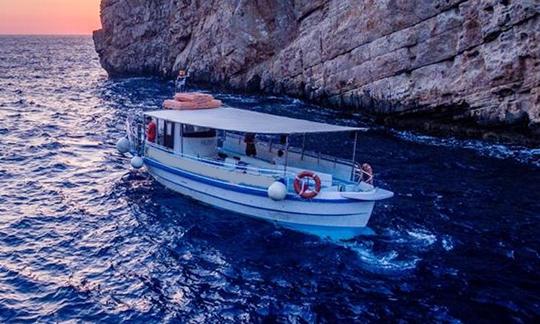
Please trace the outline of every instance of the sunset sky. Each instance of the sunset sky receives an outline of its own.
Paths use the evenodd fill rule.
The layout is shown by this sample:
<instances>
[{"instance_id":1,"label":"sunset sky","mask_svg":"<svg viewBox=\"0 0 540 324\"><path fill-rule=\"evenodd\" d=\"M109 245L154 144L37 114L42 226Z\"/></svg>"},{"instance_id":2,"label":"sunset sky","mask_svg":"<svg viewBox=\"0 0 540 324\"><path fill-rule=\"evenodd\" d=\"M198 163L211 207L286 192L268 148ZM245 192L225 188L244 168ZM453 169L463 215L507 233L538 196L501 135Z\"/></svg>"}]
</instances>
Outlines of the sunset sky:
<instances>
[{"instance_id":1,"label":"sunset sky","mask_svg":"<svg viewBox=\"0 0 540 324\"><path fill-rule=\"evenodd\" d=\"M0 0L0 34L91 34L92 31L100 28L99 9L100 0Z\"/></svg>"}]
</instances>

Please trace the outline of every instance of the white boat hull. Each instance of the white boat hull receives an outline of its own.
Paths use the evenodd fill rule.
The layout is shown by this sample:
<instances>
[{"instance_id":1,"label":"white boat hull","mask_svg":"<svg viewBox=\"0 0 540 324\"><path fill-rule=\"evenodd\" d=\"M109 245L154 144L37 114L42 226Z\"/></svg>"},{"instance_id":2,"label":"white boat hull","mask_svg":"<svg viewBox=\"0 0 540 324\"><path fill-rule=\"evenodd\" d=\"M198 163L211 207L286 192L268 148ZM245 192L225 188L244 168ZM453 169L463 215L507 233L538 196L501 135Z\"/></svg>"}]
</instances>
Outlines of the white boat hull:
<instances>
[{"instance_id":1,"label":"white boat hull","mask_svg":"<svg viewBox=\"0 0 540 324\"><path fill-rule=\"evenodd\" d=\"M237 186L233 189L215 185L212 179L165 166L156 161L145 159L146 165L149 172L159 183L174 191L213 206L253 217L275 222L282 226L300 231L334 239L348 239L363 233L371 215L374 205L374 201L362 201L350 199L321 199L305 200L288 196L284 201L274 201L259 192L244 190L242 186Z\"/></svg>"}]
</instances>

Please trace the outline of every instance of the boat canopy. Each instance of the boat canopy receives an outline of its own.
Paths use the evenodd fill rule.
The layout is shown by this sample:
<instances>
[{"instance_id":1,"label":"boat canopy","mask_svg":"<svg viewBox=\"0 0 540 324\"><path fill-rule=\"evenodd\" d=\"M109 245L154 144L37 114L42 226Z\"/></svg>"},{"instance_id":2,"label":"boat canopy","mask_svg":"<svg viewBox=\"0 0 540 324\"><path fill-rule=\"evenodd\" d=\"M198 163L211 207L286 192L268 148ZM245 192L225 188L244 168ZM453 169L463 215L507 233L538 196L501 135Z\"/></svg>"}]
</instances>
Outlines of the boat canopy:
<instances>
[{"instance_id":1,"label":"boat canopy","mask_svg":"<svg viewBox=\"0 0 540 324\"><path fill-rule=\"evenodd\" d=\"M317 133L362 131L367 129L363 128L351 127L334 125L268 114L241 109L226 107L212 109L186 110L161 110L145 112L145 115L158 119L162 119L177 123L228 131L234 131L246 133L273 134L294 134Z\"/></svg>"}]
</instances>

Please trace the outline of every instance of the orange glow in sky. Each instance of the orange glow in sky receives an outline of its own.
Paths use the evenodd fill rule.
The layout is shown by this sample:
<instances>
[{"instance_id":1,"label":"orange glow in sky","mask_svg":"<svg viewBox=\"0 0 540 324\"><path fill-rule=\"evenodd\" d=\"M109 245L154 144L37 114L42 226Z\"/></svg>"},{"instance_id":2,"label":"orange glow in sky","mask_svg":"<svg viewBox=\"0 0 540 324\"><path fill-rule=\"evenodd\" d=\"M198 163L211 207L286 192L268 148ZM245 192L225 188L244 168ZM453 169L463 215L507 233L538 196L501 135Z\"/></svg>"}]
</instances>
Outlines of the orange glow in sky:
<instances>
[{"instance_id":1,"label":"orange glow in sky","mask_svg":"<svg viewBox=\"0 0 540 324\"><path fill-rule=\"evenodd\" d=\"M94 30L101 28L99 13L100 0L0 0L0 34L90 34Z\"/></svg>"}]
</instances>

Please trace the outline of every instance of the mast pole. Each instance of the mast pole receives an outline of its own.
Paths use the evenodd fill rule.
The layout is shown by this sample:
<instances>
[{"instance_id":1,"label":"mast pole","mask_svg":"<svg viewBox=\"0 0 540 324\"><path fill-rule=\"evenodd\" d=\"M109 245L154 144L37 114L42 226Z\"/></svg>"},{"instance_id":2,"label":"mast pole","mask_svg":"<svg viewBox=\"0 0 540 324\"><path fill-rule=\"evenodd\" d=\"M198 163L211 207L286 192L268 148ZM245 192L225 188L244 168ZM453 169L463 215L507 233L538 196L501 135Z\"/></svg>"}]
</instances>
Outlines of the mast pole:
<instances>
[{"instance_id":1,"label":"mast pole","mask_svg":"<svg viewBox=\"0 0 540 324\"><path fill-rule=\"evenodd\" d=\"M306 135L304 132L303 136L302 149L301 160L303 160L305 151L305 143L306 139Z\"/></svg>"},{"instance_id":2,"label":"mast pole","mask_svg":"<svg viewBox=\"0 0 540 324\"><path fill-rule=\"evenodd\" d=\"M289 143L289 135L287 135L286 138L285 155L284 175L285 179L286 177L288 163L288 159Z\"/></svg>"},{"instance_id":3,"label":"mast pole","mask_svg":"<svg viewBox=\"0 0 540 324\"><path fill-rule=\"evenodd\" d=\"M353 133L355 134L354 139L353 149L352 160L351 180L352 181L354 181L354 172L355 168L357 144L358 136L358 132L356 131Z\"/></svg>"},{"instance_id":4,"label":"mast pole","mask_svg":"<svg viewBox=\"0 0 540 324\"><path fill-rule=\"evenodd\" d=\"M180 129L181 145L181 154L183 157L184 151L184 124L180 124Z\"/></svg>"}]
</instances>

